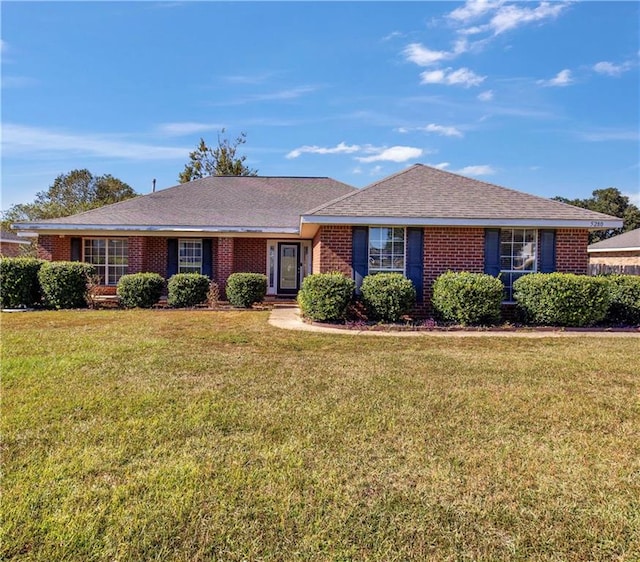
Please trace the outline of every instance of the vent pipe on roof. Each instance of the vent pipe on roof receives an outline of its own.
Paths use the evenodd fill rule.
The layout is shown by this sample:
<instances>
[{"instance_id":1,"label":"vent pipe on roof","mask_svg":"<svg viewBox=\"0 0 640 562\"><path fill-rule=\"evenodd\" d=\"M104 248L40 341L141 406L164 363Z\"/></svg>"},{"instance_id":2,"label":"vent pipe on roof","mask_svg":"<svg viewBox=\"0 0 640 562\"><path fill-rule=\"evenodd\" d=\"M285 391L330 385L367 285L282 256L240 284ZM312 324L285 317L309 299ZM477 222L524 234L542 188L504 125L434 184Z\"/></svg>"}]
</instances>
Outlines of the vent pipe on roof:
<instances>
[{"instance_id":1,"label":"vent pipe on roof","mask_svg":"<svg viewBox=\"0 0 640 562\"><path fill-rule=\"evenodd\" d=\"M152 192L155 192L156 188L156 181L155 177L152 181Z\"/></svg>"}]
</instances>

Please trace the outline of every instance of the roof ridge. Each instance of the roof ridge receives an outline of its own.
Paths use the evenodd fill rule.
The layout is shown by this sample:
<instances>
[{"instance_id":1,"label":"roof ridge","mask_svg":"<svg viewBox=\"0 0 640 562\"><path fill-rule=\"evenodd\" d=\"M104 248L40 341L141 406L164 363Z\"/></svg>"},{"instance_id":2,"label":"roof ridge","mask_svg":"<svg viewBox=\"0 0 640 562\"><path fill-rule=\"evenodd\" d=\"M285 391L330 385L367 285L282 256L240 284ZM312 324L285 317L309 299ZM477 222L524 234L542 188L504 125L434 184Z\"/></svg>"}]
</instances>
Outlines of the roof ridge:
<instances>
[{"instance_id":1,"label":"roof ridge","mask_svg":"<svg viewBox=\"0 0 640 562\"><path fill-rule=\"evenodd\" d=\"M380 179L361 188L356 188L356 191L344 195L308 211L303 214L312 214L317 212L328 206L363 192L380 183L403 174L417 167L428 167L421 163L416 163L398 172Z\"/></svg>"}]
</instances>

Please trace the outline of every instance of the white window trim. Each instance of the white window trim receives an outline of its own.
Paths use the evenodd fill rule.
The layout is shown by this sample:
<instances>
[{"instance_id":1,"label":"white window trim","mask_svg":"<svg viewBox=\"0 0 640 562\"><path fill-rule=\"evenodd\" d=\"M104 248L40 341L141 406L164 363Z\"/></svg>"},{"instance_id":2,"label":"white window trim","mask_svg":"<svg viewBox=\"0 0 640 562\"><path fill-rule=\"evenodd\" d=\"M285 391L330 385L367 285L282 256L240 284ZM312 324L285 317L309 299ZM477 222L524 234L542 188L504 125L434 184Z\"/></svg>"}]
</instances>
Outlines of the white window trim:
<instances>
[{"instance_id":1,"label":"white window trim","mask_svg":"<svg viewBox=\"0 0 640 562\"><path fill-rule=\"evenodd\" d=\"M511 275L516 274L524 275L538 272L539 252L539 230L535 228L517 227L500 228L500 262L502 258L502 232L508 230L512 232L512 239L511 246L512 250L511 257L511 263L513 263L513 235L514 231L532 231L535 246L534 251L533 269L504 269L500 268L499 277L500 279L503 274ZM515 302L513 299L513 288L512 285L509 297L503 301L504 303L511 304Z\"/></svg>"},{"instance_id":2,"label":"white window trim","mask_svg":"<svg viewBox=\"0 0 640 562\"><path fill-rule=\"evenodd\" d=\"M194 271L181 271L180 255L180 251L181 243L187 243L200 242L200 251L201 255L199 271L196 273L202 274L203 269L204 253L203 240L200 238L179 238L178 241L177 271L177 273L194 273ZM193 267L189 268L193 270Z\"/></svg>"},{"instance_id":3,"label":"white window trim","mask_svg":"<svg viewBox=\"0 0 640 562\"><path fill-rule=\"evenodd\" d=\"M402 273L402 275L406 276L407 257L407 227L394 225L369 225L367 235L367 273L370 274L370 261L371 257L370 252L370 241L371 237L370 234L372 228L387 228L396 229L401 228L403 231L404 242L403 247L404 248L403 255L403 265L402 272L399 268L395 269L376 269L374 274L383 273Z\"/></svg>"},{"instance_id":4,"label":"white window trim","mask_svg":"<svg viewBox=\"0 0 640 562\"><path fill-rule=\"evenodd\" d=\"M109 241L113 240L118 242L127 241L127 258L126 271L122 275L128 274L129 260L129 249L128 238L120 237L105 237L95 236L91 237L82 237L82 261L95 266L97 265L90 262L87 262L85 245L85 241L100 240L105 240L105 257L103 286L117 286L117 281L111 284L108 282L110 277L109 272L110 269L117 266L115 264L111 264L109 258ZM117 264L119 267L123 267L122 264Z\"/></svg>"}]
</instances>

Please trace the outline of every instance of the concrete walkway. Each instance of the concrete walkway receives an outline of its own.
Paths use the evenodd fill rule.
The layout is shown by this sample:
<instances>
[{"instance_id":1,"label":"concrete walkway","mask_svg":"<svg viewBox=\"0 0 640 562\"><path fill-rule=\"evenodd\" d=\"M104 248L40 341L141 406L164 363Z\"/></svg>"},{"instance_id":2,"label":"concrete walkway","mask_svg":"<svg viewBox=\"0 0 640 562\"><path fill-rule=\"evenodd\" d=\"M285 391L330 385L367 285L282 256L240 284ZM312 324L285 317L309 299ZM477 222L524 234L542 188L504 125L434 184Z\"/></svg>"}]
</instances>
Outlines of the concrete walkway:
<instances>
[{"instance_id":1,"label":"concrete walkway","mask_svg":"<svg viewBox=\"0 0 640 562\"><path fill-rule=\"evenodd\" d=\"M386 331L346 329L307 323L301 319L299 308L293 305L280 305L273 308L270 314L269 322L272 326L283 329L332 334L355 336L406 337L516 337L536 338L577 337L615 337L640 338L640 331L581 330L577 329L530 329L524 328L517 330L493 330L471 329L407 331Z\"/></svg>"}]
</instances>

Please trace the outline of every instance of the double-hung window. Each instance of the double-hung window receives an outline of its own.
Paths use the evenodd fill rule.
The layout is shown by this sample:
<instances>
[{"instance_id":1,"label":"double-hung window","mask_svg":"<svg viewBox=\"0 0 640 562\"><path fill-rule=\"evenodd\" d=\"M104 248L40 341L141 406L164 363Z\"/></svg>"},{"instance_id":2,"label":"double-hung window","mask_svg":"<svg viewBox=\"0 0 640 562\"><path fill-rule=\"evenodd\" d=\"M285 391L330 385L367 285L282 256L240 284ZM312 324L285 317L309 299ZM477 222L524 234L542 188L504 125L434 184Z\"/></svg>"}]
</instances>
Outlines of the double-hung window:
<instances>
[{"instance_id":1,"label":"double-hung window","mask_svg":"<svg viewBox=\"0 0 640 562\"><path fill-rule=\"evenodd\" d=\"M501 229L500 234L500 278L505 286L505 300L509 301L513 301L513 283L520 277L525 274L537 271L537 230L533 229L515 229Z\"/></svg>"},{"instance_id":2,"label":"double-hung window","mask_svg":"<svg viewBox=\"0 0 640 562\"><path fill-rule=\"evenodd\" d=\"M384 272L393 272L405 274L405 229L401 227L370 227L368 241L368 273L373 274Z\"/></svg>"},{"instance_id":3,"label":"double-hung window","mask_svg":"<svg viewBox=\"0 0 640 562\"><path fill-rule=\"evenodd\" d=\"M121 239L117 238L112 239L104 238L85 238L83 242L83 261L92 264L95 268L101 284L108 285L116 285L122 275L126 274L128 270L128 241L125 237Z\"/></svg>"},{"instance_id":4,"label":"double-hung window","mask_svg":"<svg viewBox=\"0 0 640 562\"><path fill-rule=\"evenodd\" d=\"M178 273L202 273L203 263L203 248L202 239L180 239L178 242Z\"/></svg>"}]
</instances>

